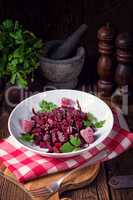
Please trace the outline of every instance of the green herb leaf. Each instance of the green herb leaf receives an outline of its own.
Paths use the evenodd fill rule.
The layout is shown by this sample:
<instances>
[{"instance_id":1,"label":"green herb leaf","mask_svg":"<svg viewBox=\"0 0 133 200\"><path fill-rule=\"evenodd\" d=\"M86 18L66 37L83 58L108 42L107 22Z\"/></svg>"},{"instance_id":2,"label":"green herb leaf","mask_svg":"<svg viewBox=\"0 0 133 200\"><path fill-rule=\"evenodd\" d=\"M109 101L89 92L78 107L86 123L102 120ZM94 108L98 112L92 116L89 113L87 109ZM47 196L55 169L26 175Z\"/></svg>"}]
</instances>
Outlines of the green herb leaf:
<instances>
[{"instance_id":1,"label":"green herb leaf","mask_svg":"<svg viewBox=\"0 0 133 200\"><path fill-rule=\"evenodd\" d=\"M14 25L13 26L13 21L9 19L8 19L4 21L3 22L2 24L5 29L11 30L12 29Z\"/></svg>"},{"instance_id":2,"label":"green herb leaf","mask_svg":"<svg viewBox=\"0 0 133 200\"><path fill-rule=\"evenodd\" d=\"M39 40L34 44L34 48L38 48L36 49L41 48L42 48L42 42L43 41Z\"/></svg>"},{"instance_id":3,"label":"green herb leaf","mask_svg":"<svg viewBox=\"0 0 133 200\"><path fill-rule=\"evenodd\" d=\"M13 74L15 75L12 75L12 77L10 81L13 85L14 84L16 79L17 74Z\"/></svg>"},{"instance_id":4,"label":"green herb leaf","mask_svg":"<svg viewBox=\"0 0 133 200\"><path fill-rule=\"evenodd\" d=\"M92 113L88 112L88 117L89 121L94 122L92 123L99 121L97 119Z\"/></svg>"},{"instance_id":5,"label":"green herb leaf","mask_svg":"<svg viewBox=\"0 0 133 200\"><path fill-rule=\"evenodd\" d=\"M20 139L21 140L26 142L30 142L33 141L34 135L33 135L29 133L25 133L27 134L23 134L19 137Z\"/></svg>"},{"instance_id":6,"label":"green herb leaf","mask_svg":"<svg viewBox=\"0 0 133 200\"><path fill-rule=\"evenodd\" d=\"M92 124L96 124L94 123L98 122L97 118L91 113L86 114L88 115L88 119L83 121L83 123L85 127L86 128L92 126L94 125Z\"/></svg>"},{"instance_id":7,"label":"green herb leaf","mask_svg":"<svg viewBox=\"0 0 133 200\"><path fill-rule=\"evenodd\" d=\"M44 101L46 100L42 100L39 104L41 113L42 112L46 112L51 111L56 108L57 108L57 105L53 104L55 103Z\"/></svg>"},{"instance_id":8,"label":"green herb leaf","mask_svg":"<svg viewBox=\"0 0 133 200\"><path fill-rule=\"evenodd\" d=\"M70 142L67 142L63 144L61 148L61 152L65 153L75 151L77 151L81 148L79 147L81 143L80 138L79 138L76 136L71 136L70 138Z\"/></svg>"},{"instance_id":9,"label":"green herb leaf","mask_svg":"<svg viewBox=\"0 0 133 200\"><path fill-rule=\"evenodd\" d=\"M103 121L98 121L98 120L92 113L88 113L88 119L83 121L83 123L85 127L86 128L91 126L95 128L99 128L103 127L103 126L105 122L105 120Z\"/></svg>"},{"instance_id":10,"label":"green herb leaf","mask_svg":"<svg viewBox=\"0 0 133 200\"><path fill-rule=\"evenodd\" d=\"M95 128L99 128L103 127L103 126L105 122L105 120L103 121L99 121L94 124L94 126Z\"/></svg>"},{"instance_id":11,"label":"green herb leaf","mask_svg":"<svg viewBox=\"0 0 133 200\"><path fill-rule=\"evenodd\" d=\"M73 151L79 151L80 149L80 147L75 147Z\"/></svg>"},{"instance_id":12,"label":"green herb leaf","mask_svg":"<svg viewBox=\"0 0 133 200\"><path fill-rule=\"evenodd\" d=\"M15 32L9 33L10 37L12 37L15 41L17 44L22 43L23 43L23 38L24 40L23 35L23 33L21 29Z\"/></svg>"},{"instance_id":13,"label":"green herb leaf","mask_svg":"<svg viewBox=\"0 0 133 200\"><path fill-rule=\"evenodd\" d=\"M27 80L25 80L23 76L21 74L17 73L17 78L16 79L17 85L22 86L20 87L25 88L26 87L28 83Z\"/></svg>"},{"instance_id":14,"label":"green herb leaf","mask_svg":"<svg viewBox=\"0 0 133 200\"><path fill-rule=\"evenodd\" d=\"M71 152L76 148L68 142L67 142L63 144L61 148L61 152L64 153Z\"/></svg>"},{"instance_id":15,"label":"green herb leaf","mask_svg":"<svg viewBox=\"0 0 133 200\"><path fill-rule=\"evenodd\" d=\"M89 121L83 121L83 123L86 128L91 126L92 122L91 124L91 121L87 120Z\"/></svg>"},{"instance_id":16,"label":"green herb leaf","mask_svg":"<svg viewBox=\"0 0 133 200\"><path fill-rule=\"evenodd\" d=\"M70 143L75 146L77 147L80 146L81 142L79 137L75 136L71 136L70 139Z\"/></svg>"}]
</instances>

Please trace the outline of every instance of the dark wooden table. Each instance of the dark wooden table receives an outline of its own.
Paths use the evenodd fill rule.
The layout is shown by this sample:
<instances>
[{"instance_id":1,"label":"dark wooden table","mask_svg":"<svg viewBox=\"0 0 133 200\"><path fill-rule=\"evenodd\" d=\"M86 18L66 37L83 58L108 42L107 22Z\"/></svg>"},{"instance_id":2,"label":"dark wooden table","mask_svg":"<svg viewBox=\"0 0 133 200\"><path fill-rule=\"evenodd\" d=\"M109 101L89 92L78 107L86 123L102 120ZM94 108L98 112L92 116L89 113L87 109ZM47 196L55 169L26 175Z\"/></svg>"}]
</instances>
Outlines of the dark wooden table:
<instances>
[{"instance_id":1,"label":"dark wooden table","mask_svg":"<svg viewBox=\"0 0 133 200\"><path fill-rule=\"evenodd\" d=\"M61 194L61 197L68 197L72 199L73 200L133 200L133 188L131 189L113 190L108 184L108 182L111 176L118 175L128 175L133 174L133 149L131 149L124 153L120 156L103 164L102 164L100 172L96 179L92 184L85 187L84 188L73 191L68 192ZM30 197L20 188L5 178L0 175L0 200L30 200ZM8 131L4 131L7 129L7 124L5 118L2 122L0 118L0 129L2 126L3 132L4 133L1 133L0 137L4 137L7 132Z\"/></svg>"}]
</instances>

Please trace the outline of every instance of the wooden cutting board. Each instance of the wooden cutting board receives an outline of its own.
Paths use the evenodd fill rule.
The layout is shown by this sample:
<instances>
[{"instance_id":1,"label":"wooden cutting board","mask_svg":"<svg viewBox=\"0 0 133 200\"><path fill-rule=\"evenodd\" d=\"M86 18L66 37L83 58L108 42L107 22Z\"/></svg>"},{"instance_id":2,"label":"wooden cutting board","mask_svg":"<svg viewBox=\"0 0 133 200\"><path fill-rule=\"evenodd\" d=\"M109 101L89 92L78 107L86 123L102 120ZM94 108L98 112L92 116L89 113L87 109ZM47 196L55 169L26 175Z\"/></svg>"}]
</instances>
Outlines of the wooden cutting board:
<instances>
[{"instance_id":1,"label":"wooden cutting board","mask_svg":"<svg viewBox=\"0 0 133 200\"><path fill-rule=\"evenodd\" d=\"M95 179L98 174L100 168L100 164L95 164L88 167L82 169L72 174L63 181L65 182L63 182L59 192L62 192L75 189L81 188L91 183ZM61 177L68 172L62 172L54 174L53 174L30 181L24 184L22 184L18 183L14 175L1 163L0 164L0 171L2 175L3 176L10 181L14 183L20 187L34 200L45 200L43 196L43 198L33 198L31 195L30 190L39 188L43 186L48 186L53 182L51 181L57 180ZM55 194L48 199L50 200L59 200L59 194L57 193Z\"/></svg>"}]
</instances>

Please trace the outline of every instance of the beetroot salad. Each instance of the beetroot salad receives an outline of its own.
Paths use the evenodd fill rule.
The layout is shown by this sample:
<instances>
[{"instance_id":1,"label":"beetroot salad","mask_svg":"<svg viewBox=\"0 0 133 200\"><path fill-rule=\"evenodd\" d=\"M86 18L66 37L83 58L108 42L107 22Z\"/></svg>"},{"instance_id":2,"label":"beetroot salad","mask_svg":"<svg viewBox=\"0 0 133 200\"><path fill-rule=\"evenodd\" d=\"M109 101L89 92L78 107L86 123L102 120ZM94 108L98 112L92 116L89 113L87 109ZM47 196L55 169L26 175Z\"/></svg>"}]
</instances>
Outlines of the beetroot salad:
<instances>
[{"instance_id":1,"label":"beetroot salad","mask_svg":"<svg viewBox=\"0 0 133 200\"><path fill-rule=\"evenodd\" d=\"M49 153L66 153L79 150L87 147L94 142L94 134L97 129L102 127L105 121L99 121L90 113L86 113L82 111L78 99L75 103L73 100L66 98L62 98L60 107L50 102L43 100L39 103L40 110L38 111L33 110L33 115L30 120L28 119L21 120L21 127L23 131L21 134L20 139L25 142L30 142L34 145L40 146L40 148L47 149Z\"/></svg>"}]
</instances>

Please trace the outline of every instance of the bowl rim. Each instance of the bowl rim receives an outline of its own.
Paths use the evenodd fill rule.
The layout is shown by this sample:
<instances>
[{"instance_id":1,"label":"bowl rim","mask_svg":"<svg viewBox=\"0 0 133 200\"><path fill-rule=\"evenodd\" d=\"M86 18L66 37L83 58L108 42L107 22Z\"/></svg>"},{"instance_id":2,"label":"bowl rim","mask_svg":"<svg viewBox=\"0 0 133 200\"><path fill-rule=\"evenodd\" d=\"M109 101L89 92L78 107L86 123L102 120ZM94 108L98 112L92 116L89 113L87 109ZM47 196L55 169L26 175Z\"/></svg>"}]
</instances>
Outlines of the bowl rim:
<instances>
[{"instance_id":1,"label":"bowl rim","mask_svg":"<svg viewBox=\"0 0 133 200\"><path fill-rule=\"evenodd\" d=\"M79 60L80 59L84 59L85 55L85 50L83 46L81 46L77 49L76 54L76 55L71 58L64 59L60 60L59 59L55 60L56 59L51 59L42 55L40 57L40 64L41 62L43 66L43 63L46 63L55 64L53 65L58 64L65 64L69 65L74 62ZM64 65L63 67L65 67Z\"/></svg>"},{"instance_id":2,"label":"bowl rim","mask_svg":"<svg viewBox=\"0 0 133 200\"><path fill-rule=\"evenodd\" d=\"M87 92L77 90L69 89L55 89L57 90L52 90L48 91L40 92L25 99L18 104L17 105L12 111L9 117L8 122L8 129L11 136L13 136L14 139L21 145L25 148L27 148L29 150L41 155L48 157L64 157L62 156L66 157L77 156L84 153L84 152L88 151L93 148L97 146L102 142L104 141L111 131L113 127L114 119L113 114L109 106L102 100L98 97ZM12 133L10 125L12 117L12 116L18 107L26 101L31 99L38 95L40 95L48 92L50 93L54 91L63 91L61 92L68 91L76 91L81 93L85 93L92 96L97 99L103 103L101 104L104 104L110 113L111 114L110 117L111 115L110 129L107 134L103 137L102 141L96 145L92 145L93 143L87 147L79 150L77 151L70 152L64 153L49 153L42 150L43 151L34 149L33 148L28 146L17 139L13 133Z\"/></svg>"}]
</instances>

